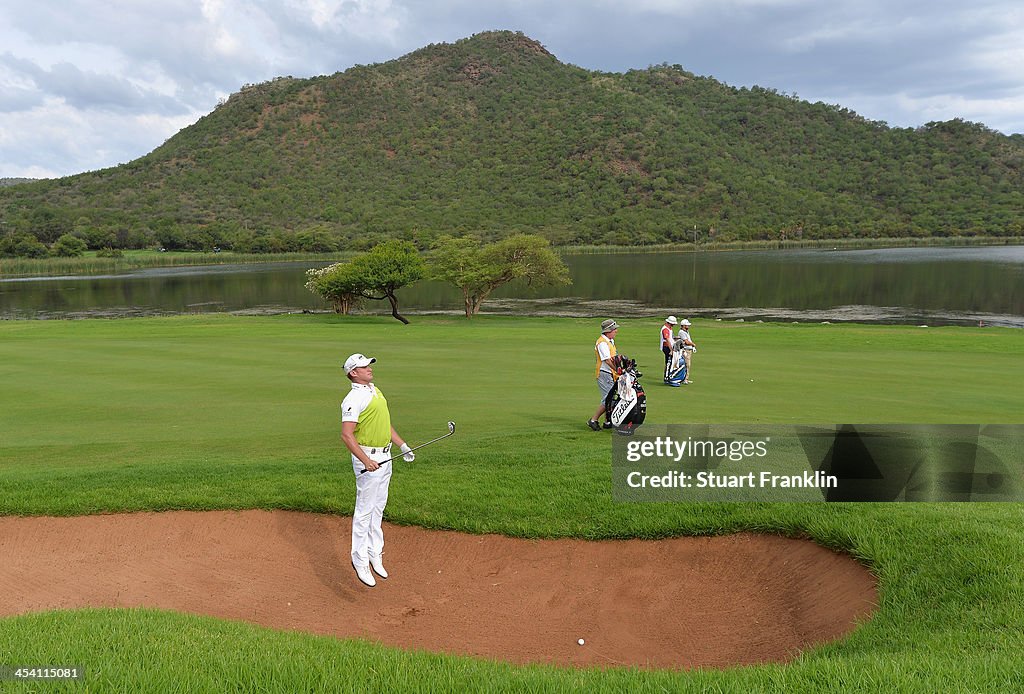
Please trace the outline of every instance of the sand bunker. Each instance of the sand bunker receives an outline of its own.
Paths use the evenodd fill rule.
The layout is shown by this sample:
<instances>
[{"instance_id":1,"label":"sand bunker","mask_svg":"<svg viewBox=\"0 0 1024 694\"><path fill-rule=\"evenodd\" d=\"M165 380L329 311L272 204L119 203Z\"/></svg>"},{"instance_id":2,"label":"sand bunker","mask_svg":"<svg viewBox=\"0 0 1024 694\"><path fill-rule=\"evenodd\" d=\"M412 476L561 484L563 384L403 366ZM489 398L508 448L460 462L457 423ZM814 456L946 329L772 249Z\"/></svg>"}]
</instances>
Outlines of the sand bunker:
<instances>
[{"instance_id":1,"label":"sand bunker","mask_svg":"<svg viewBox=\"0 0 1024 694\"><path fill-rule=\"evenodd\" d=\"M722 537L624 541L526 540L387 526L385 564L392 577L369 589L357 581L348 556L349 518L291 512L246 511L242 512L177 512L59 518L0 517L0 616L85 607L151 607L251 622L273 628L366 639L389 645L523 663L541 662L575 666L712 667L788 660L809 646L837 639L869 617L877 601L876 581L861 564L807 541L747 534Z\"/></svg>"}]
</instances>

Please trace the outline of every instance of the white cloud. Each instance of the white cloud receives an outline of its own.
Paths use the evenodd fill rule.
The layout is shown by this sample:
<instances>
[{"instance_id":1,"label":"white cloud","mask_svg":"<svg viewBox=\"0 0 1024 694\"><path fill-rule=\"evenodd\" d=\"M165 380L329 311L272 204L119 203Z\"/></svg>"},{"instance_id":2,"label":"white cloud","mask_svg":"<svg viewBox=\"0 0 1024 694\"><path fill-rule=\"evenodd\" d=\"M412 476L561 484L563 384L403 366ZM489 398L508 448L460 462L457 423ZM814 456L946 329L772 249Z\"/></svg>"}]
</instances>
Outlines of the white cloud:
<instances>
[{"instance_id":1,"label":"white cloud","mask_svg":"<svg viewBox=\"0 0 1024 694\"><path fill-rule=\"evenodd\" d=\"M962 116L1008 132L1024 132L1024 9L1008 0L837 0L828 3L811 0L574 0L474 0L255 0L37 0L6 4L0 22L0 177L42 170L61 175L117 164L143 155L244 85L286 75L305 77L391 59L429 43L455 40L489 29L517 29L540 41L561 60L591 69L619 71L668 61L737 86L756 84L849 107L870 118L907 126Z\"/></svg>"},{"instance_id":2,"label":"white cloud","mask_svg":"<svg viewBox=\"0 0 1024 694\"><path fill-rule=\"evenodd\" d=\"M150 114L137 115L95 112L85 113L58 100L49 99L35 108L17 113L0 114L0 147L4 160L3 177L57 177L77 172L67 170L66 161L73 161L81 165L81 171L101 169L130 161L153 149L173 134L197 120L202 114L191 113L173 116ZM140 140L148 143L144 151L137 149Z\"/></svg>"},{"instance_id":3,"label":"white cloud","mask_svg":"<svg viewBox=\"0 0 1024 694\"><path fill-rule=\"evenodd\" d=\"M862 21L853 22L829 23L813 27L804 32L782 37L778 44L786 50L796 53L803 53L823 45L828 45L838 42L847 42L867 39L873 42L878 38L878 24Z\"/></svg>"},{"instance_id":4,"label":"white cloud","mask_svg":"<svg viewBox=\"0 0 1024 694\"><path fill-rule=\"evenodd\" d=\"M1024 74L1024 12L1016 12L1006 31L975 38L964 50L965 59L979 71L1019 85Z\"/></svg>"},{"instance_id":5,"label":"white cloud","mask_svg":"<svg viewBox=\"0 0 1024 694\"><path fill-rule=\"evenodd\" d=\"M897 95L896 105L906 113L913 114L925 122L949 120L956 118L977 122L984 122L988 127L1009 129L1016 126L1019 132L1021 124L1021 114L1024 110L1024 92L1013 96L996 99L986 98L972 98L954 94L950 94L921 98L917 98L904 94Z\"/></svg>"},{"instance_id":6,"label":"white cloud","mask_svg":"<svg viewBox=\"0 0 1024 694\"><path fill-rule=\"evenodd\" d=\"M617 9L626 14L637 11L687 17L707 13L712 6L715 11L759 10L792 7L810 4L814 0L720 0L715 3L709 3L705 0L634 0L628 3L620 0L603 0L599 4L611 9ZM583 8L592 3L582 2Z\"/></svg>"},{"instance_id":7,"label":"white cloud","mask_svg":"<svg viewBox=\"0 0 1024 694\"><path fill-rule=\"evenodd\" d=\"M179 113L186 108L174 99L148 87L131 78L89 70L85 71L70 63L64 62L57 63L46 69L26 60L21 60L8 55L0 55L0 64L8 75L13 75L23 91L33 88L40 98L49 96L61 99L73 107L85 110L98 109L131 111L151 109L163 113Z\"/></svg>"},{"instance_id":8,"label":"white cloud","mask_svg":"<svg viewBox=\"0 0 1024 694\"><path fill-rule=\"evenodd\" d=\"M299 5L299 9L307 14L314 25L323 30L331 29L366 39L375 39L393 41L406 16L405 9L394 5L390 0L306 0Z\"/></svg>"}]
</instances>

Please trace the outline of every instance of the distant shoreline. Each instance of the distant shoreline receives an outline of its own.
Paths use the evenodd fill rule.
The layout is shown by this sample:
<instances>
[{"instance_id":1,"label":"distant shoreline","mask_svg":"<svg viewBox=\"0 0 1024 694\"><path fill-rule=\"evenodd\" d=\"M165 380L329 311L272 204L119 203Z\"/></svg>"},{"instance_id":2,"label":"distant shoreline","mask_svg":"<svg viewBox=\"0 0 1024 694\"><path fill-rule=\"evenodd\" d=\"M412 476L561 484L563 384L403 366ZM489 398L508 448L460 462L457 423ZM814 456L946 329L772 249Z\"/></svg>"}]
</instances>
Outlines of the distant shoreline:
<instances>
[{"instance_id":1,"label":"distant shoreline","mask_svg":"<svg viewBox=\"0 0 1024 694\"><path fill-rule=\"evenodd\" d=\"M0 258L0 279L78 275L97 275L123 272L138 269L164 267L251 264L304 261L317 262L338 262L353 254L348 252L251 254L229 252L172 252L162 253L151 250L128 250L119 258L97 258L94 251L79 258ZM591 254L632 254L747 250L840 249L844 250L889 248L1024 245L1024 236L1007 237L974 236L970 237L896 237L892 238L773 240L662 244L641 246L561 246L554 249L563 256Z\"/></svg>"},{"instance_id":2,"label":"distant shoreline","mask_svg":"<svg viewBox=\"0 0 1024 694\"><path fill-rule=\"evenodd\" d=\"M614 253L642 253L749 250L828 249L872 249L889 248L1024 245L1024 236L1003 237L985 236L958 236L954 237L894 237L872 238L807 239L763 240L663 244L643 246L564 246L555 249L563 255Z\"/></svg>"}]
</instances>

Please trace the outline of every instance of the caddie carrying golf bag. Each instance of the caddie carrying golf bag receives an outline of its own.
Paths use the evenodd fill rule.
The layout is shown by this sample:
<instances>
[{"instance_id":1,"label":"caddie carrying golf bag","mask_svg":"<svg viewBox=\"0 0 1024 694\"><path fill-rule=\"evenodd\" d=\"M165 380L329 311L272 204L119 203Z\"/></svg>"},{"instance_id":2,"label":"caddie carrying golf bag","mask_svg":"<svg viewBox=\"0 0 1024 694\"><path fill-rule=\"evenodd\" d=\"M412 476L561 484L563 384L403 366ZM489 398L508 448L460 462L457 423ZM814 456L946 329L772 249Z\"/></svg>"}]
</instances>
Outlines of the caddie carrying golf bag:
<instances>
[{"instance_id":1,"label":"caddie carrying golf bag","mask_svg":"<svg viewBox=\"0 0 1024 694\"><path fill-rule=\"evenodd\" d=\"M673 344L669 364L666 370L665 382L669 385L675 387L680 387L686 378L687 372L687 367L685 357L685 348L683 340L677 339Z\"/></svg>"},{"instance_id":2,"label":"caddie carrying golf bag","mask_svg":"<svg viewBox=\"0 0 1024 694\"><path fill-rule=\"evenodd\" d=\"M620 435L632 435L644 421L646 414L646 397L639 379L642 374L636 370L636 361L622 355L617 355L614 359L615 368L618 378L615 384L609 392L605 402L609 420Z\"/></svg>"}]
</instances>

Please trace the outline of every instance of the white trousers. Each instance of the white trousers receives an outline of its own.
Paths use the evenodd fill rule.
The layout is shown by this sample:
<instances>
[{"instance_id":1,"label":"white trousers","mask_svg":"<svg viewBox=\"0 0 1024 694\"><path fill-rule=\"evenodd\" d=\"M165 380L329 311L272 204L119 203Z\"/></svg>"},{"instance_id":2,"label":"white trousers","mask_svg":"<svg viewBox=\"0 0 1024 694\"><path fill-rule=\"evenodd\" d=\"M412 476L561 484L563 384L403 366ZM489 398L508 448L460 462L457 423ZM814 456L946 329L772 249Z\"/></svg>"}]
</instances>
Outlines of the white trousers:
<instances>
[{"instance_id":1,"label":"white trousers","mask_svg":"<svg viewBox=\"0 0 1024 694\"><path fill-rule=\"evenodd\" d=\"M356 485L356 498L352 521L352 561L355 566L364 567L369 565L370 555L377 557L383 552L384 542L382 527L383 512L387 503L389 487L394 461L381 465L376 471L360 474L364 467L363 463L353 455L352 459ZM368 449L363 449L372 460L379 462L390 458L392 453L377 449L375 453L370 453Z\"/></svg>"}]
</instances>

